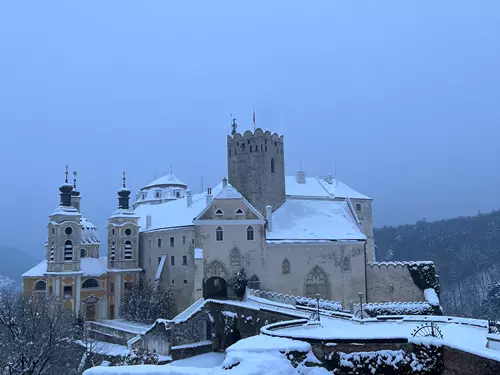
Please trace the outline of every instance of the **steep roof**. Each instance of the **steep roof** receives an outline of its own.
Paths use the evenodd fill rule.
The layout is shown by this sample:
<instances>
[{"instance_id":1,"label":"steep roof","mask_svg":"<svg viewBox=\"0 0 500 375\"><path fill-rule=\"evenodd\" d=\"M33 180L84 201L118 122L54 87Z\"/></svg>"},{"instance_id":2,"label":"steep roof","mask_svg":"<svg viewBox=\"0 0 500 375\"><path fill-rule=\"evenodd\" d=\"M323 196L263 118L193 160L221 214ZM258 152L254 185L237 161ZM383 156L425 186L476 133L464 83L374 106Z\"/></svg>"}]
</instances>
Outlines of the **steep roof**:
<instances>
[{"instance_id":1,"label":"steep roof","mask_svg":"<svg viewBox=\"0 0 500 375\"><path fill-rule=\"evenodd\" d=\"M293 199L289 198L276 210L272 214L272 231L266 233L266 239L271 241L284 240L296 241L339 240L365 240L366 236L363 234L349 208L347 201L322 200L314 199Z\"/></svg>"},{"instance_id":2,"label":"steep roof","mask_svg":"<svg viewBox=\"0 0 500 375\"><path fill-rule=\"evenodd\" d=\"M102 275L107 272L107 257L102 257L98 258L81 258L81 271L71 271L61 272L61 274L70 273L80 273L84 276L93 276L97 277ZM47 272L47 260L43 260L35 266L26 272L22 274L22 277L43 277Z\"/></svg>"},{"instance_id":3,"label":"steep roof","mask_svg":"<svg viewBox=\"0 0 500 375\"><path fill-rule=\"evenodd\" d=\"M188 186L177 177L174 174L170 173L155 180L143 187L143 189L152 188L152 187L161 186L176 185L186 187Z\"/></svg>"},{"instance_id":4,"label":"steep roof","mask_svg":"<svg viewBox=\"0 0 500 375\"><path fill-rule=\"evenodd\" d=\"M332 178L305 177L305 183L298 183L296 177L297 176L285 176L285 187L287 196L295 196L321 198L340 198L363 199L371 199L371 198L354 190L338 179Z\"/></svg>"},{"instance_id":5,"label":"steep roof","mask_svg":"<svg viewBox=\"0 0 500 375\"><path fill-rule=\"evenodd\" d=\"M156 230L167 228L180 227L193 225L193 219L199 215L206 207L206 198L207 192L192 195L192 203L189 207L187 204L187 197L182 198L172 201L159 204L145 204L135 207L134 213L139 217L140 232ZM215 195L222 191L222 183L212 189L212 194ZM151 226L148 228L146 227L147 215L151 215Z\"/></svg>"}]
</instances>

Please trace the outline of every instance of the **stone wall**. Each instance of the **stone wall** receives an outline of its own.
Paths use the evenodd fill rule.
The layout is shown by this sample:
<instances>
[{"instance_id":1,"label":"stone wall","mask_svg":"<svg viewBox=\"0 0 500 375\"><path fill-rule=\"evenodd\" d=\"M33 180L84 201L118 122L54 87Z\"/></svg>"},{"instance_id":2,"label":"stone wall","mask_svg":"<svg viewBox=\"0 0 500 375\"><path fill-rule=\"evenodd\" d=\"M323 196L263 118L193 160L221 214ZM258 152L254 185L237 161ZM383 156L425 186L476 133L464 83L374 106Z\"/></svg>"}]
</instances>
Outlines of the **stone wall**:
<instances>
[{"instance_id":1,"label":"stone wall","mask_svg":"<svg viewBox=\"0 0 500 375\"><path fill-rule=\"evenodd\" d=\"M489 375L500 374L500 362L473 354L444 346L443 349L444 370L442 375Z\"/></svg>"},{"instance_id":2,"label":"stone wall","mask_svg":"<svg viewBox=\"0 0 500 375\"><path fill-rule=\"evenodd\" d=\"M367 303L382 302L395 302L402 301L406 302L421 301L425 300L423 291L419 289L413 280L405 262L385 262L381 263L369 263L367 266Z\"/></svg>"}]
</instances>

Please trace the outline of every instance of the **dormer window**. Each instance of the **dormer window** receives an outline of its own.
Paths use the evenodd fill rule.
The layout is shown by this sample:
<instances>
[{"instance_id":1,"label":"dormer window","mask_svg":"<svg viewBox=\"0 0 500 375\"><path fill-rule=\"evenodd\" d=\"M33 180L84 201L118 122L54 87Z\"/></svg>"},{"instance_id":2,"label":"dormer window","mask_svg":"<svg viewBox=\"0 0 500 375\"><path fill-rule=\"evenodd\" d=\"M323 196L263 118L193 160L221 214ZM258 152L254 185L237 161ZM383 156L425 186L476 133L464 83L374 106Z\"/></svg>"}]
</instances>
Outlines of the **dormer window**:
<instances>
[{"instance_id":1,"label":"dormer window","mask_svg":"<svg viewBox=\"0 0 500 375\"><path fill-rule=\"evenodd\" d=\"M222 216L224 214L223 211L219 208L218 208L215 213L215 215L220 216Z\"/></svg>"},{"instance_id":2,"label":"dormer window","mask_svg":"<svg viewBox=\"0 0 500 375\"><path fill-rule=\"evenodd\" d=\"M147 197L147 192L143 192L142 194L142 198L144 201Z\"/></svg>"},{"instance_id":3,"label":"dormer window","mask_svg":"<svg viewBox=\"0 0 500 375\"><path fill-rule=\"evenodd\" d=\"M160 199L161 197L161 191L155 191L155 197L156 199Z\"/></svg>"},{"instance_id":4,"label":"dormer window","mask_svg":"<svg viewBox=\"0 0 500 375\"><path fill-rule=\"evenodd\" d=\"M235 213L237 215L243 215L244 213L244 211L240 208L238 208Z\"/></svg>"},{"instance_id":5,"label":"dormer window","mask_svg":"<svg viewBox=\"0 0 500 375\"><path fill-rule=\"evenodd\" d=\"M176 191L175 194L176 198L180 198L180 191Z\"/></svg>"}]
</instances>

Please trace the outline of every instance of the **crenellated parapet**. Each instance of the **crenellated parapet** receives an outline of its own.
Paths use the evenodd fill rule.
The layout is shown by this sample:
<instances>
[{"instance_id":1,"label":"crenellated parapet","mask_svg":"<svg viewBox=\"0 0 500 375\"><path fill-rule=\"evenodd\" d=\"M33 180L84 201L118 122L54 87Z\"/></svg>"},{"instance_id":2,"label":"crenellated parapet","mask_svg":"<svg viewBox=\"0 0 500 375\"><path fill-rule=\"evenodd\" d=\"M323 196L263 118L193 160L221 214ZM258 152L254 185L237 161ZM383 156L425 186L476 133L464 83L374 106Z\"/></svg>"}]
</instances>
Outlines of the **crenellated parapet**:
<instances>
[{"instance_id":1,"label":"crenellated parapet","mask_svg":"<svg viewBox=\"0 0 500 375\"><path fill-rule=\"evenodd\" d=\"M256 128L252 133L251 129L246 131L242 134L238 132L233 135L228 135L227 138L228 143L238 142L243 140L247 140L255 138L262 138L274 141L284 143L284 136L277 133L276 132L272 133L268 130L264 130L260 128Z\"/></svg>"}]
</instances>

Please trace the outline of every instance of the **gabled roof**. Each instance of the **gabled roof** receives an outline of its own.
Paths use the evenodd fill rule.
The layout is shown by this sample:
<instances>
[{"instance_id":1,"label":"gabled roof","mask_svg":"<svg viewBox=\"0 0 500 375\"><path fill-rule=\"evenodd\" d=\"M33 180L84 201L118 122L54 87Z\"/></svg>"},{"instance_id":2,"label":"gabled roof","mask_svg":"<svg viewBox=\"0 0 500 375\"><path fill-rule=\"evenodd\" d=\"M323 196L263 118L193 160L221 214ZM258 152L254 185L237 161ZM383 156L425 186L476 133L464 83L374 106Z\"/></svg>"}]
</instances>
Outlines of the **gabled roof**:
<instances>
[{"instance_id":1,"label":"gabled roof","mask_svg":"<svg viewBox=\"0 0 500 375\"><path fill-rule=\"evenodd\" d=\"M366 236L363 234L351 212L346 201L325 200L313 199L294 199L288 198L278 209L273 212L272 219L272 231L266 233L266 240L277 241L277 240L294 241L312 241L325 240L330 241L334 240L338 241L349 240L365 240Z\"/></svg>"},{"instance_id":2,"label":"gabled roof","mask_svg":"<svg viewBox=\"0 0 500 375\"><path fill-rule=\"evenodd\" d=\"M172 185L187 187L188 186L177 177L174 174L170 173L155 180L142 188L146 189L158 186L158 187Z\"/></svg>"},{"instance_id":3,"label":"gabled roof","mask_svg":"<svg viewBox=\"0 0 500 375\"><path fill-rule=\"evenodd\" d=\"M363 199L371 199L371 198L356 191L338 179L334 178L305 177L305 183L298 183L296 177L297 176L285 176L285 187L287 196L295 196L317 198L340 198Z\"/></svg>"},{"instance_id":4,"label":"gabled roof","mask_svg":"<svg viewBox=\"0 0 500 375\"><path fill-rule=\"evenodd\" d=\"M219 200L236 199L241 199L248 208L261 220L265 220L263 216L244 198L242 194L237 191L231 184L227 184L213 199L197 216L194 220L198 220L210 207L213 201Z\"/></svg>"}]
</instances>

